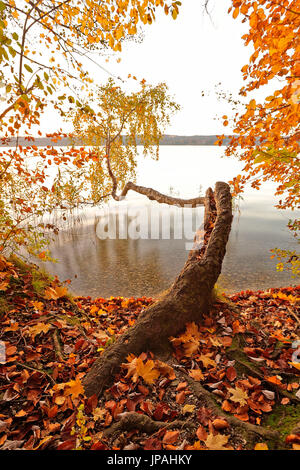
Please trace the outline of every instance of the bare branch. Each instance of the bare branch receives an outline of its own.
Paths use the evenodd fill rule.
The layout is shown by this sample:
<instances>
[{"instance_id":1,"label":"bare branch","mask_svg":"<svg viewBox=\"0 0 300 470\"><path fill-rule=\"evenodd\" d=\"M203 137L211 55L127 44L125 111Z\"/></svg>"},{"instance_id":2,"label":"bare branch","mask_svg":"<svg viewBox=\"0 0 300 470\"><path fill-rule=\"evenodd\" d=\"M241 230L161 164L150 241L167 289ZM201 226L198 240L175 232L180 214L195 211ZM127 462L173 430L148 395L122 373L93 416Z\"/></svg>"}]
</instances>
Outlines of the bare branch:
<instances>
[{"instance_id":1,"label":"bare branch","mask_svg":"<svg viewBox=\"0 0 300 470\"><path fill-rule=\"evenodd\" d=\"M144 186L139 186L129 181L125 186L120 196L117 196L116 200L120 200L124 199L130 189L140 194L145 195L148 199L158 201L156 202L183 207L187 206L190 207L196 207L200 205L204 205L204 197L198 197L190 199L183 199L169 196L161 193L151 188L143 187Z\"/></svg>"}]
</instances>

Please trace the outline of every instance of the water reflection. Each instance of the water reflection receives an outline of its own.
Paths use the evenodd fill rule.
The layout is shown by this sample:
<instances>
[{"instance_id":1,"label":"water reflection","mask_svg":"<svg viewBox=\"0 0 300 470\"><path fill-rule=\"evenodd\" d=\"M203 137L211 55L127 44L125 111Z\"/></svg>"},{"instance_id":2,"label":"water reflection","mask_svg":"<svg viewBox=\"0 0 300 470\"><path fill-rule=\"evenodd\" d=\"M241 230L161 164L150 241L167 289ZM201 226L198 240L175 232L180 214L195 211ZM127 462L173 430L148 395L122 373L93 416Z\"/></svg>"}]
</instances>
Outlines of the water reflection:
<instances>
[{"instance_id":1,"label":"water reflection","mask_svg":"<svg viewBox=\"0 0 300 470\"><path fill-rule=\"evenodd\" d=\"M70 278L72 282L72 289L76 294L107 297L111 295L134 296L154 296L168 287L182 267L187 257L186 243L192 241L185 239L133 239L100 240L96 234L97 221L95 217L103 214L104 208L89 214L86 218L85 223L74 227L70 230L61 232L52 245L52 255L60 261L56 264L47 264L46 269L64 279ZM240 205L240 212L236 211L219 284L227 293L248 289L264 289L277 286L289 285L293 283L288 273L275 271L276 261L270 259L270 249L276 247L295 250L296 244L286 226L288 219L296 215L274 209L273 186L266 184L261 192L247 191ZM241 170L239 162L222 159L219 149L206 147L163 147L160 162L142 161L139 168L138 182L143 185L152 186L162 192L167 191L171 182L179 190L181 197L191 197L196 196L200 182L205 189L218 180L228 180ZM148 201L145 197L131 197L131 206L136 209L150 207L162 215L171 209ZM192 220L193 210L183 209L189 212L188 219ZM197 216L203 217L203 208L199 208ZM185 152L184 165L181 152ZM173 212L182 210L172 208ZM173 226L175 230L178 219Z\"/></svg>"}]
</instances>

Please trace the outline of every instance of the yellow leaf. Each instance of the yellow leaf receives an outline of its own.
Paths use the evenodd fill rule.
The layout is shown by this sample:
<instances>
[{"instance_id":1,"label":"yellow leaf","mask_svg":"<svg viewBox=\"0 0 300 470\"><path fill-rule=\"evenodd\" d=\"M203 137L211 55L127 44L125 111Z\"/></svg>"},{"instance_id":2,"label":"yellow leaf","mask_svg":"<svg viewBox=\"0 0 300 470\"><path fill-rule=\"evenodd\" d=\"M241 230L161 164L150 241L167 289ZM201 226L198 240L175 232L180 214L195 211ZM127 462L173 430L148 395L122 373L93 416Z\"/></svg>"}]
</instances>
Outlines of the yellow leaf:
<instances>
[{"instance_id":1,"label":"yellow leaf","mask_svg":"<svg viewBox=\"0 0 300 470\"><path fill-rule=\"evenodd\" d=\"M132 381L135 382L139 379L137 378L141 376L146 383L151 384L158 378L160 374L159 370L155 368L155 364L153 360L149 360L144 364L141 358L136 358L136 357L132 359L132 355L128 364L122 364L122 367L128 370L126 378L132 377Z\"/></svg>"},{"instance_id":2,"label":"yellow leaf","mask_svg":"<svg viewBox=\"0 0 300 470\"><path fill-rule=\"evenodd\" d=\"M268 448L267 444L263 443L257 443L254 448L254 450L268 450Z\"/></svg>"},{"instance_id":3,"label":"yellow leaf","mask_svg":"<svg viewBox=\"0 0 300 470\"><path fill-rule=\"evenodd\" d=\"M246 404L247 404L248 395L247 394L245 391L238 387L234 388L229 388L228 390L231 394L232 395L230 398L231 401L239 403L242 406Z\"/></svg>"},{"instance_id":4,"label":"yellow leaf","mask_svg":"<svg viewBox=\"0 0 300 470\"><path fill-rule=\"evenodd\" d=\"M223 446L228 443L229 436L227 436L219 434L214 435L210 433L207 438L205 442L205 444L209 450L229 450Z\"/></svg>"},{"instance_id":5,"label":"yellow leaf","mask_svg":"<svg viewBox=\"0 0 300 470\"><path fill-rule=\"evenodd\" d=\"M4 281L0 283L0 291L6 291L8 289L9 283L8 281Z\"/></svg>"},{"instance_id":6,"label":"yellow leaf","mask_svg":"<svg viewBox=\"0 0 300 470\"><path fill-rule=\"evenodd\" d=\"M64 391L64 395L68 396L71 395L73 399L74 398L78 397L80 394L84 395L84 389L79 379L75 380L71 380L71 381L66 383L65 385L66 387Z\"/></svg>"},{"instance_id":7,"label":"yellow leaf","mask_svg":"<svg viewBox=\"0 0 300 470\"><path fill-rule=\"evenodd\" d=\"M205 355L201 354L199 357L199 361L201 361L202 362L204 367L207 368L209 366L215 367L217 365L215 361L208 356L210 355Z\"/></svg>"},{"instance_id":8,"label":"yellow leaf","mask_svg":"<svg viewBox=\"0 0 300 470\"><path fill-rule=\"evenodd\" d=\"M56 300L60 298L65 297L68 293L68 292L67 288L59 286L55 286L57 287L49 287L45 290L44 294L44 298L45 298L48 300Z\"/></svg>"},{"instance_id":9,"label":"yellow leaf","mask_svg":"<svg viewBox=\"0 0 300 470\"><path fill-rule=\"evenodd\" d=\"M290 365L298 370L300 370L300 363L290 362L289 363Z\"/></svg>"},{"instance_id":10,"label":"yellow leaf","mask_svg":"<svg viewBox=\"0 0 300 470\"><path fill-rule=\"evenodd\" d=\"M151 384L158 378L160 374L159 370L155 369L155 365L153 360L149 360L144 364L142 360L138 358L137 367L137 372L139 376L141 376L146 383Z\"/></svg>"},{"instance_id":11,"label":"yellow leaf","mask_svg":"<svg viewBox=\"0 0 300 470\"><path fill-rule=\"evenodd\" d=\"M189 373L190 377L191 377L196 381L200 381L204 379L204 376L201 370L202 369L192 369L194 370L190 370Z\"/></svg>"},{"instance_id":12,"label":"yellow leaf","mask_svg":"<svg viewBox=\"0 0 300 470\"><path fill-rule=\"evenodd\" d=\"M46 334L52 327L52 325L46 324L41 322L29 328L28 329L27 331L32 338L34 339L36 335L42 333Z\"/></svg>"},{"instance_id":13,"label":"yellow leaf","mask_svg":"<svg viewBox=\"0 0 300 470\"><path fill-rule=\"evenodd\" d=\"M107 411L105 408L95 408L95 410L93 412L93 417L94 421L101 420L105 419L105 418Z\"/></svg>"},{"instance_id":14,"label":"yellow leaf","mask_svg":"<svg viewBox=\"0 0 300 470\"><path fill-rule=\"evenodd\" d=\"M97 312L98 312L99 308L95 305L92 305L90 308L90 313L93 314Z\"/></svg>"},{"instance_id":15,"label":"yellow leaf","mask_svg":"<svg viewBox=\"0 0 300 470\"><path fill-rule=\"evenodd\" d=\"M34 301L30 303L32 304L31 305L35 308L34 309L38 311L42 311L44 307L44 304L42 302Z\"/></svg>"},{"instance_id":16,"label":"yellow leaf","mask_svg":"<svg viewBox=\"0 0 300 470\"><path fill-rule=\"evenodd\" d=\"M195 405L187 404L183 407L182 413L183 411L183 414L190 413L192 413L194 411L195 407Z\"/></svg>"}]
</instances>

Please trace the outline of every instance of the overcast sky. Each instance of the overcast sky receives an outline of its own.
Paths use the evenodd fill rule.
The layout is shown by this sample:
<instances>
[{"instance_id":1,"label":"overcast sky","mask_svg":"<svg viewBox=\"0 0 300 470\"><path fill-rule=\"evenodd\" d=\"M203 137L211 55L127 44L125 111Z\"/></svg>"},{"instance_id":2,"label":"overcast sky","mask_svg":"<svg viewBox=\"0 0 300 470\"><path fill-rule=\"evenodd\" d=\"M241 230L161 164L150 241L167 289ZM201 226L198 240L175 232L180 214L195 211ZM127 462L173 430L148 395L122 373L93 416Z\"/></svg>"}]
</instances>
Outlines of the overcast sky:
<instances>
[{"instance_id":1,"label":"overcast sky","mask_svg":"<svg viewBox=\"0 0 300 470\"><path fill-rule=\"evenodd\" d=\"M203 13L203 0L183 0L179 15L176 20L159 12L155 23L143 27L144 39L139 45L132 41L124 44L120 64L113 58L106 64L104 56L92 57L114 74L126 78L129 73L152 84L156 84L163 81L168 84L170 92L182 107L181 111L173 117L171 124L166 133L184 135L230 133L230 127L224 128L221 122L213 119L228 113L229 109L225 102L218 102L215 92L215 85L221 82L223 90L232 92L235 97L243 83L241 71L242 66L247 63L251 52L250 47L245 47L241 37L247 30L247 25L241 23L239 19L235 20L226 12L231 4L231 0L211 0L211 19ZM106 82L109 75L99 68L90 64L89 69L94 79L98 82ZM44 131L49 131L49 119L43 118L43 127ZM54 117L51 123L51 130L57 130L58 122ZM202 98L202 89L207 94Z\"/></svg>"}]
</instances>

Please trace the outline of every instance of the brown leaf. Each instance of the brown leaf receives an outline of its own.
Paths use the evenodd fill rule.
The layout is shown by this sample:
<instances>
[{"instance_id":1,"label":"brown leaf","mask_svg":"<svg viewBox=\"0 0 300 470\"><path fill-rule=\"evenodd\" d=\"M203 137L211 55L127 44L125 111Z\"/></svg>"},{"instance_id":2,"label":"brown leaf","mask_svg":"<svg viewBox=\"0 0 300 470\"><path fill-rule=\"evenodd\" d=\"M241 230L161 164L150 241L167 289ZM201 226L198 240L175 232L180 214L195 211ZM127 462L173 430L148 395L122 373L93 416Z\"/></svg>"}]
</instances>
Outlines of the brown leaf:
<instances>
[{"instance_id":1,"label":"brown leaf","mask_svg":"<svg viewBox=\"0 0 300 470\"><path fill-rule=\"evenodd\" d=\"M231 367L227 368L226 372L226 376L229 381L234 381L237 376L237 373L235 368L234 367Z\"/></svg>"},{"instance_id":2,"label":"brown leaf","mask_svg":"<svg viewBox=\"0 0 300 470\"><path fill-rule=\"evenodd\" d=\"M229 439L229 436L218 434L217 435L209 434L207 438L204 442L205 442L205 444L209 450L229 450L223 445L226 445Z\"/></svg>"},{"instance_id":3,"label":"brown leaf","mask_svg":"<svg viewBox=\"0 0 300 470\"><path fill-rule=\"evenodd\" d=\"M223 419L219 418L216 418L212 423L215 429L218 430L224 429L229 427L229 425L227 421Z\"/></svg>"},{"instance_id":4,"label":"brown leaf","mask_svg":"<svg viewBox=\"0 0 300 470\"><path fill-rule=\"evenodd\" d=\"M178 439L180 432L178 431L167 431L164 436L163 439L163 443L166 444L171 444L175 443Z\"/></svg>"}]
</instances>

